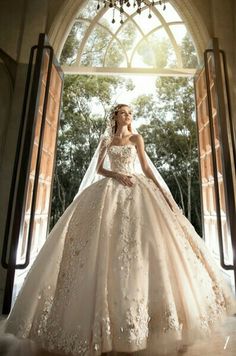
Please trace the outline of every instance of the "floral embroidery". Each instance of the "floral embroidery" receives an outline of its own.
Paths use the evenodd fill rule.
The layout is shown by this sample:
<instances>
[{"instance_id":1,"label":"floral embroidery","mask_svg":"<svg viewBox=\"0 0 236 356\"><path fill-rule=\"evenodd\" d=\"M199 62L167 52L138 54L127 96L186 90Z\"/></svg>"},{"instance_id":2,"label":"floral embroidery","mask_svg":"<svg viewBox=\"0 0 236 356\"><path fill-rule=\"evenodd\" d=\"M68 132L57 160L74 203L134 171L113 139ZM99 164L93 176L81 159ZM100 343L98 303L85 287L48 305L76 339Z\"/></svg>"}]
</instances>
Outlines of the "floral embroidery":
<instances>
[{"instance_id":1,"label":"floral embroidery","mask_svg":"<svg viewBox=\"0 0 236 356\"><path fill-rule=\"evenodd\" d=\"M130 144L131 145L117 146L110 146L108 152L109 157L111 164L111 169L116 172L127 174L130 174L135 173L134 168L134 163L136 156L136 149L134 145Z\"/></svg>"},{"instance_id":2,"label":"floral embroidery","mask_svg":"<svg viewBox=\"0 0 236 356\"><path fill-rule=\"evenodd\" d=\"M111 178L106 178L93 184L78 196L66 219L59 222L49 238L53 239L51 254L45 254L44 259L46 276L44 281L43 269L34 269L28 279L33 278L35 282L31 290L21 296L15 312L9 317L7 330L20 336L34 340L47 349L77 356L90 356L99 355L112 349L114 344L124 350L123 345L128 350L141 350L149 339L150 334L155 331L157 336L170 333L182 335L182 329L187 338L191 321L196 326L196 330L205 334L210 331L213 325L232 305L229 293L225 290L215 265L208 262L208 254L203 243L179 208L174 205L174 212L170 210L161 191L156 187L154 183L143 175L134 175L134 161L137 155L134 145L110 147L108 151L112 168L118 172L133 175L135 182L132 188L123 186ZM53 253L60 242L61 253L55 259ZM183 295L187 285L190 294ZM35 297L33 301L28 296L33 292ZM52 257L54 263L47 269ZM195 311L191 315L191 305ZM50 284L46 278L51 278Z\"/></svg>"},{"instance_id":3,"label":"floral embroidery","mask_svg":"<svg viewBox=\"0 0 236 356\"><path fill-rule=\"evenodd\" d=\"M165 309L163 317L164 323L165 321L165 326L163 329L164 332L168 332L170 330L181 330L182 328L182 323L179 323L178 319L176 317L176 312L173 307L169 306L171 307Z\"/></svg>"},{"instance_id":4,"label":"floral embroidery","mask_svg":"<svg viewBox=\"0 0 236 356\"><path fill-rule=\"evenodd\" d=\"M130 343L134 343L139 346L140 345L141 345L143 341L147 339L149 331L148 328L148 324L150 320L150 316L148 314L147 307L144 303L144 299L139 301L133 301L132 304L128 310L126 314L127 329L128 337L128 342ZM125 331L125 327L124 326L123 332Z\"/></svg>"}]
</instances>

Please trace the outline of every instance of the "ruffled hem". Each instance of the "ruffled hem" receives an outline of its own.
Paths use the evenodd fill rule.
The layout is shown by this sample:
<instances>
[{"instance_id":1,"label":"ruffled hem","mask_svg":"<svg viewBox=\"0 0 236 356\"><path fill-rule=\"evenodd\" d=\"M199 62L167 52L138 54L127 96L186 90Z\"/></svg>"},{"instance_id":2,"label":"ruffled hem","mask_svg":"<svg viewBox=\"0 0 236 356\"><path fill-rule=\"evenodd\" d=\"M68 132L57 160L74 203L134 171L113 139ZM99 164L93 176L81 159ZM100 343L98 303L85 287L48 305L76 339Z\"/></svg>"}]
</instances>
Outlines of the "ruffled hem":
<instances>
[{"instance_id":1,"label":"ruffled hem","mask_svg":"<svg viewBox=\"0 0 236 356\"><path fill-rule=\"evenodd\" d=\"M140 345L140 347L135 347L127 349L122 347L122 342L120 345L116 343L117 347L111 347L106 349L98 350L91 349L91 346L87 347L90 349L85 352L68 353L55 347L53 350L43 347L36 342L27 338L20 338L11 334L3 333L2 321L1 324L0 347L0 356L61 356L65 355L72 356L127 356L131 355L134 356L175 356L184 354L190 348L199 342L204 343L205 341L208 345L212 345L212 338L224 325L227 321L227 316L222 316L219 320L212 325L212 328L204 331L194 330L188 330L184 336L179 332L175 330L172 330L162 335L153 333L149 336L146 342L146 346ZM191 349L188 355L191 356Z\"/></svg>"}]
</instances>

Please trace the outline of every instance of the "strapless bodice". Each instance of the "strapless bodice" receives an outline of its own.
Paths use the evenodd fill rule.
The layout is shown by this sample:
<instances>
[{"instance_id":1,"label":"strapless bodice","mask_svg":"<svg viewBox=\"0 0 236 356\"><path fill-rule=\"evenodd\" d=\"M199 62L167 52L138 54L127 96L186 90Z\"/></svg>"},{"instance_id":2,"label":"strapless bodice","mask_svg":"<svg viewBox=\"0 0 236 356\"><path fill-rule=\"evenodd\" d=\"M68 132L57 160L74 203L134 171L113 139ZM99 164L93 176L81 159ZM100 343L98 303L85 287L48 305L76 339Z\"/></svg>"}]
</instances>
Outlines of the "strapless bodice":
<instances>
[{"instance_id":1,"label":"strapless bodice","mask_svg":"<svg viewBox=\"0 0 236 356\"><path fill-rule=\"evenodd\" d=\"M136 149L134 145L130 144L127 145L117 146L114 145L109 147L108 151L108 155L110 162L112 172L113 171L125 174L131 174L135 173L134 170L134 164L136 156Z\"/></svg>"}]
</instances>

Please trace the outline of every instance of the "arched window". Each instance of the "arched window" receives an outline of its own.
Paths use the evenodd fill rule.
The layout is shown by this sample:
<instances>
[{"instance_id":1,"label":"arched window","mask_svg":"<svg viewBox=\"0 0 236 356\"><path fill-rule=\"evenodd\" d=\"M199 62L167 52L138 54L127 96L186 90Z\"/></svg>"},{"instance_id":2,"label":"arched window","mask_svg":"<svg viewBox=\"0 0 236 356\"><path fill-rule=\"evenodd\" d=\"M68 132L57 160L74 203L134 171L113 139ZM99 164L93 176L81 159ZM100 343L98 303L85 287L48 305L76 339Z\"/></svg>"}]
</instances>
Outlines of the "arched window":
<instances>
[{"instance_id":1,"label":"arched window","mask_svg":"<svg viewBox=\"0 0 236 356\"><path fill-rule=\"evenodd\" d=\"M184 54L183 47L189 45L194 46L184 23L172 5L168 3L165 10L160 6L153 6L150 11L147 6L143 8L141 15L137 13L133 7L126 8L121 20L120 15L118 10L115 11L107 6L97 11L95 1L90 0L77 17L66 41L72 41L70 54L62 52L62 55L65 73L90 73L94 72L99 73L151 73L161 75L193 75L195 71L198 62L196 53L193 49L191 61ZM71 46L64 46L67 48Z\"/></svg>"}]
</instances>

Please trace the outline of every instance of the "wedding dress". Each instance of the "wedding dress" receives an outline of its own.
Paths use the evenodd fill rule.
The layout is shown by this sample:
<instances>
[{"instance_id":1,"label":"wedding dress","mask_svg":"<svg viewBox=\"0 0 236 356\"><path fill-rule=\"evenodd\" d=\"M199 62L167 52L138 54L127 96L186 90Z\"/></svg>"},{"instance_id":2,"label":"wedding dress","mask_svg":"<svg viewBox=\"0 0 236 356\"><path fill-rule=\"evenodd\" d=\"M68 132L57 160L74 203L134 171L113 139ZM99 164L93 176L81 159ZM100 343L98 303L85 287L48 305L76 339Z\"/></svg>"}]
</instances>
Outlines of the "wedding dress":
<instances>
[{"instance_id":1,"label":"wedding dress","mask_svg":"<svg viewBox=\"0 0 236 356\"><path fill-rule=\"evenodd\" d=\"M151 179L134 171L134 164L137 154L135 146L130 144L123 146L111 146L107 149L112 171L132 175L133 187L124 186L114 179L106 177L92 184L81 192L67 209L53 229L27 276L13 308L5 324L5 333L13 334L19 338L28 339L47 350L57 352L64 355L91 356L113 351L146 355L173 354L183 344L191 343L197 339L209 335L214 326L222 320L225 316L236 312L235 300L216 263L202 240L175 203L171 209L162 192Z\"/></svg>"}]
</instances>

